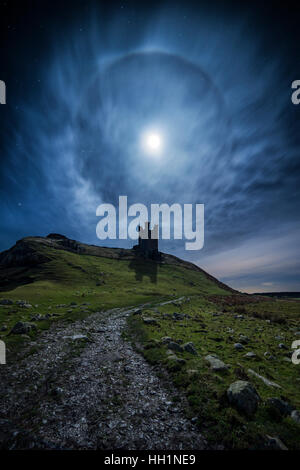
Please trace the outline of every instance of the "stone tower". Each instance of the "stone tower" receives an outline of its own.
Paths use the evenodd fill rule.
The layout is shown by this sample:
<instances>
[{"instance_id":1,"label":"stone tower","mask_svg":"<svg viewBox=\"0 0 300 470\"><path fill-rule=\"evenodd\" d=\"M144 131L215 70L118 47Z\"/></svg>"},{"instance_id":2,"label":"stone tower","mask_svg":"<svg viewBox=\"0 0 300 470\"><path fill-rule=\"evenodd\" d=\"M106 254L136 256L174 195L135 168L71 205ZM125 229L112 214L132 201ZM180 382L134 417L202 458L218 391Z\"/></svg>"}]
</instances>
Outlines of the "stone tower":
<instances>
[{"instance_id":1,"label":"stone tower","mask_svg":"<svg viewBox=\"0 0 300 470\"><path fill-rule=\"evenodd\" d=\"M146 258L160 260L160 253L158 250L158 225L156 225L151 231L150 227L150 223L146 221L144 229L139 225L139 234L138 245L135 245L133 248Z\"/></svg>"}]
</instances>

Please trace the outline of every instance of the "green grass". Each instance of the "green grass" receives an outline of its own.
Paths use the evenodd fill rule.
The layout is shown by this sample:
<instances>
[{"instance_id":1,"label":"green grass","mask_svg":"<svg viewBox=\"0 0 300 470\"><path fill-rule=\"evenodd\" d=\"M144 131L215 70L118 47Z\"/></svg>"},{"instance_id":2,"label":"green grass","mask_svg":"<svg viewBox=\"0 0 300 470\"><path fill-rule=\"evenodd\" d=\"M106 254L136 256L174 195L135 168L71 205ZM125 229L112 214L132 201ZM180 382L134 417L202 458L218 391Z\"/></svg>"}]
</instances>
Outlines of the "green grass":
<instances>
[{"instance_id":1,"label":"green grass","mask_svg":"<svg viewBox=\"0 0 300 470\"><path fill-rule=\"evenodd\" d=\"M210 443L224 442L228 448L240 449L256 447L265 434L277 436L291 449L300 449L300 427L289 418L282 418L270 412L265 403L267 397L276 396L287 400L300 410L300 367L284 360L287 352L278 348L280 341L291 348L292 341L300 338L294 334L296 330L300 331L300 319L299 302L253 297L231 292L215 280L202 272L173 257L167 257L162 265L151 261L135 259L130 251L103 249L88 246L86 254L79 254L53 247L46 243L31 239L28 243L34 252L48 260L44 263L29 267L0 268L0 278L9 286L6 290L0 285L0 298L7 298L14 301L13 305L0 305L0 327L7 325L7 331L0 333L0 338L5 340L11 357L27 342L38 338L39 333L55 322L70 322L83 318L93 312L102 311L112 308L147 304L142 314L155 318L157 325L146 325L139 314L129 318L127 335L141 351L149 362L169 371L175 386L174 399L184 392L188 401L187 415L197 416L199 425ZM229 405L226 398L226 391L230 383L239 379L249 380L257 389L262 399L254 419L249 420ZM162 336L171 336L173 340L185 342L193 341L199 355L193 356L186 352L175 354L186 361L183 365L167 358L167 347L160 342ZM11 328L18 320L29 321L38 313L42 315L49 313L58 315L45 320L33 322L38 328L27 335L9 335ZM215 354L231 367L227 373L213 373L204 358L208 354ZM260 380L248 375L248 367L282 386L281 390L266 387ZM153 306L162 300L174 300L182 296L190 300L180 304L167 304L155 310ZM236 351L233 346L239 339L241 333L250 339L243 352ZM174 311L188 314L190 318L175 322L171 317ZM29 310L21 307L15 303L20 299L25 300L33 306ZM258 357L254 360L246 359L243 354L252 350ZM267 351L276 357L274 361L268 361L263 355ZM36 351L38 344L27 350L27 355ZM80 354L83 343L73 352L74 356ZM244 315L244 320L235 319L236 313ZM279 335L284 336L283 340L274 339Z\"/></svg>"},{"instance_id":2,"label":"green grass","mask_svg":"<svg viewBox=\"0 0 300 470\"><path fill-rule=\"evenodd\" d=\"M300 411L300 367L284 360L287 352L278 348L278 344L283 341L289 349L296 336L289 327L300 328L300 313L294 302L281 302L279 310L276 302L242 304L245 314L242 320L234 318L235 309L226 307L220 303L213 303L201 296L194 296L191 301L183 304L179 307L168 305L159 308L159 312L152 310L143 312L141 316L134 315L129 319L128 334L132 341L142 346L141 351L150 363L159 364L168 370L176 387L187 396L189 405L187 412L190 416L197 416L200 426L210 443L224 442L228 448L239 449L256 448L265 434L279 437L291 449L300 449L300 426L294 423L289 417L282 419L270 411L264 402L268 397L277 397L286 400ZM227 404L226 391L229 385L236 380L248 380L255 386L262 400L254 419L248 419ZM185 359L186 363L181 365L167 358L167 346L161 344L160 339L165 336L170 336L173 340L185 342L192 341L199 355L194 356L186 352L176 353L177 357ZM218 373L211 371L210 366L204 359L207 354L215 354L230 367L228 372ZM283 389L270 388L260 380L248 374L248 367L280 385ZM247 335L249 342L240 353L234 349L234 343L239 342L239 334ZM175 321L165 315L175 311L186 313L191 317L182 321ZM263 311L265 319L267 310L276 321L271 323L252 315ZM157 320L157 325L145 325L142 316L150 316ZM251 350L257 355L257 359L246 359L243 354ZM265 350L274 355L275 360L269 362L264 356ZM285 340L274 339L281 334ZM219 316L212 316L213 312L219 311ZM227 330L234 329L234 334ZM285 322L278 321L282 317Z\"/></svg>"},{"instance_id":3,"label":"green grass","mask_svg":"<svg viewBox=\"0 0 300 470\"><path fill-rule=\"evenodd\" d=\"M78 254L63 250L58 250L44 245L31 243L40 256L46 256L50 261L26 268L20 267L5 269L5 276L12 280L14 288L0 293L0 299L8 298L14 301L13 305L4 306L0 305L0 329L4 324L8 328L6 332L0 332L0 337L4 337L8 346L12 348L27 339L19 335L8 335L12 327L17 321L30 321L32 317L38 313L42 315L55 313L59 315L46 320L33 322L37 328L37 332L31 332L29 337L35 337L40 331L49 327L52 322L59 321L73 321L84 317L91 312L106 310L112 308L170 299L184 295L190 296L198 293L227 295L227 292L223 290L203 273L198 271L179 266L167 264L157 265L154 261L134 260L134 266L131 260L124 260L88 255ZM16 305L16 300L25 300L33 306L29 310ZM156 283L152 282L154 270L156 274ZM141 280L135 278L138 271ZM64 303L66 307L56 307ZM69 305L73 302L76 306Z\"/></svg>"}]
</instances>

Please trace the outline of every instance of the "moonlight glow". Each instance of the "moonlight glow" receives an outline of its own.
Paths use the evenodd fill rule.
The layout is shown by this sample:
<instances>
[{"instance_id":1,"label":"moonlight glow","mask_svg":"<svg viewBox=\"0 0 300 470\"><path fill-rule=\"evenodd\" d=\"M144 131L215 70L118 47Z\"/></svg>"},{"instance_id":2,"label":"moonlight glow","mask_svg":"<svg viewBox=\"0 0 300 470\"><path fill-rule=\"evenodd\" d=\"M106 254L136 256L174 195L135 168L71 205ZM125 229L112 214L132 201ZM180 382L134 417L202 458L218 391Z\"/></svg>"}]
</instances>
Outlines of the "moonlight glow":
<instances>
[{"instance_id":1,"label":"moonlight glow","mask_svg":"<svg viewBox=\"0 0 300 470\"><path fill-rule=\"evenodd\" d=\"M145 152L152 155L159 155L162 149L163 144L162 137L158 132L148 132L144 134L142 141L143 147Z\"/></svg>"}]
</instances>

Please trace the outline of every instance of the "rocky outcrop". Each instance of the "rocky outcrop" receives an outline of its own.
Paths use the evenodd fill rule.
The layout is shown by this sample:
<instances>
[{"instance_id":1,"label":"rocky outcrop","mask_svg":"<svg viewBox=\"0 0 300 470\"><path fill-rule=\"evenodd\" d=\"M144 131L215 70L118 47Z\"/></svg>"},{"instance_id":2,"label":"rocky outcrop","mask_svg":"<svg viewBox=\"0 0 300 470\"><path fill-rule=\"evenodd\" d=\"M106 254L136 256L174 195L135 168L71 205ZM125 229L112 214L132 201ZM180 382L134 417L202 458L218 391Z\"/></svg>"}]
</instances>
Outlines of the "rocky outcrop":
<instances>
[{"instance_id":1,"label":"rocky outcrop","mask_svg":"<svg viewBox=\"0 0 300 470\"><path fill-rule=\"evenodd\" d=\"M51 259L44 255L37 250L32 247L30 243L26 242L26 240L20 240L10 249L0 253L0 267L3 268L29 266L35 265L47 262Z\"/></svg>"},{"instance_id":2,"label":"rocky outcrop","mask_svg":"<svg viewBox=\"0 0 300 470\"><path fill-rule=\"evenodd\" d=\"M252 417L255 413L257 409L260 398L256 390L250 383L245 381L240 380L231 384L227 391L227 395L229 402L241 412L245 414L249 417Z\"/></svg>"}]
</instances>

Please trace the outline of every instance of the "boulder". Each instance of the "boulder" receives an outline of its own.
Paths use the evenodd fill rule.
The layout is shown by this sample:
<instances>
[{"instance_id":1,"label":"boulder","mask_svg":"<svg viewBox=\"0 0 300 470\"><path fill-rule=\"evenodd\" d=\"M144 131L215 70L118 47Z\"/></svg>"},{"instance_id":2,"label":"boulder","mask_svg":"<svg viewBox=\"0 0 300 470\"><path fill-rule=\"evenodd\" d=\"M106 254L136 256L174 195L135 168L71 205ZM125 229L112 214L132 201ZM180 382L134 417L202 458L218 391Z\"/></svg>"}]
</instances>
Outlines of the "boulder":
<instances>
[{"instance_id":1,"label":"boulder","mask_svg":"<svg viewBox=\"0 0 300 470\"><path fill-rule=\"evenodd\" d=\"M191 354L196 355L198 354L193 343L192 342L188 342L183 345L183 349L187 352Z\"/></svg>"},{"instance_id":2,"label":"boulder","mask_svg":"<svg viewBox=\"0 0 300 470\"><path fill-rule=\"evenodd\" d=\"M240 343L235 343L234 346L235 349L239 351L243 350L244 348L244 346Z\"/></svg>"},{"instance_id":3,"label":"boulder","mask_svg":"<svg viewBox=\"0 0 300 470\"><path fill-rule=\"evenodd\" d=\"M182 313L174 312L173 315L173 319L177 321L181 321L185 319L186 315Z\"/></svg>"},{"instance_id":4,"label":"boulder","mask_svg":"<svg viewBox=\"0 0 300 470\"><path fill-rule=\"evenodd\" d=\"M157 322L154 318L150 317L144 317L143 320L144 323L148 325L157 325Z\"/></svg>"},{"instance_id":5,"label":"boulder","mask_svg":"<svg viewBox=\"0 0 300 470\"><path fill-rule=\"evenodd\" d=\"M298 424L300 424L300 412L297 410L293 410L291 414L291 418Z\"/></svg>"},{"instance_id":6,"label":"boulder","mask_svg":"<svg viewBox=\"0 0 300 470\"><path fill-rule=\"evenodd\" d=\"M281 388L282 387L274 382L273 382L259 374L253 370L252 369L248 369L248 374L255 376L257 378L258 378L263 381L264 384L270 387L279 388Z\"/></svg>"},{"instance_id":7,"label":"boulder","mask_svg":"<svg viewBox=\"0 0 300 470\"><path fill-rule=\"evenodd\" d=\"M272 437L268 435L266 437L265 449L276 450L288 450L288 449L279 438L275 437Z\"/></svg>"},{"instance_id":8,"label":"boulder","mask_svg":"<svg viewBox=\"0 0 300 470\"><path fill-rule=\"evenodd\" d=\"M18 321L13 327L10 333L11 334L25 334L29 333L32 329L36 329L36 326L32 324L26 322Z\"/></svg>"},{"instance_id":9,"label":"boulder","mask_svg":"<svg viewBox=\"0 0 300 470\"><path fill-rule=\"evenodd\" d=\"M291 414L293 410L293 407L288 403L281 399L279 398L273 397L268 399L267 398L266 404L271 408L276 410L282 416L287 416Z\"/></svg>"},{"instance_id":10,"label":"boulder","mask_svg":"<svg viewBox=\"0 0 300 470\"><path fill-rule=\"evenodd\" d=\"M0 301L0 305L12 305L13 303L14 302L10 299L1 299Z\"/></svg>"},{"instance_id":11,"label":"boulder","mask_svg":"<svg viewBox=\"0 0 300 470\"><path fill-rule=\"evenodd\" d=\"M255 359L257 356L254 352L250 351L252 352L247 352L244 356L245 358L250 359Z\"/></svg>"},{"instance_id":12,"label":"boulder","mask_svg":"<svg viewBox=\"0 0 300 470\"><path fill-rule=\"evenodd\" d=\"M260 398L256 390L249 382L238 380L230 385L227 391L227 396L230 403L231 404L238 409L238 411L243 413L250 417L254 415L257 409Z\"/></svg>"},{"instance_id":13,"label":"boulder","mask_svg":"<svg viewBox=\"0 0 300 470\"><path fill-rule=\"evenodd\" d=\"M167 336L161 338L161 343L164 344L168 344L171 340L172 342L172 338Z\"/></svg>"},{"instance_id":14,"label":"boulder","mask_svg":"<svg viewBox=\"0 0 300 470\"><path fill-rule=\"evenodd\" d=\"M177 363L177 364L184 365L186 363L185 359L181 358L179 358L174 354L170 355L169 354L168 359L169 361L173 361Z\"/></svg>"},{"instance_id":15,"label":"boulder","mask_svg":"<svg viewBox=\"0 0 300 470\"><path fill-rule=\"evenodd\" d=\"M269 352L267 350L264 354L264 357L268 360L274 360L275 358L276 357Z\"/></svg>"},{"instance_id":16,"label":"boulder","mask_svg":"<svg viewBox=\"0 0 300 470\"><path fill-rule=\"evenodd\" d=\"M207 355L204 359L210 363L210 368L215 371L220 371L218 372L226 371L228 370L228 366L225 363L215 356L211 355Z\"/></svg>"},{"instance_id":17,"label":"boulder","mask_svg":"<svg viewBox=\"0 0 300 470\"><path fill-rule=\"evenodd\" d=\"M239 339L241 344L245 345L248 344L249 340L249 338L247 336L240 334Z\"/></svg>"},{"instance_id":18,"label":"boulder","mask_svg":"<svg viewBox=\"0 0 300 470\"><path fill-rule=\"evenodd\" d=\"M181 345L173 341L170 341L168 344L168 349L179 352L183 352L183 349Z\"/></svg>"}]
</instances>

